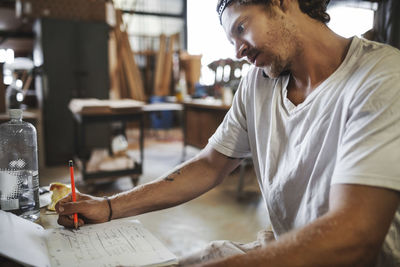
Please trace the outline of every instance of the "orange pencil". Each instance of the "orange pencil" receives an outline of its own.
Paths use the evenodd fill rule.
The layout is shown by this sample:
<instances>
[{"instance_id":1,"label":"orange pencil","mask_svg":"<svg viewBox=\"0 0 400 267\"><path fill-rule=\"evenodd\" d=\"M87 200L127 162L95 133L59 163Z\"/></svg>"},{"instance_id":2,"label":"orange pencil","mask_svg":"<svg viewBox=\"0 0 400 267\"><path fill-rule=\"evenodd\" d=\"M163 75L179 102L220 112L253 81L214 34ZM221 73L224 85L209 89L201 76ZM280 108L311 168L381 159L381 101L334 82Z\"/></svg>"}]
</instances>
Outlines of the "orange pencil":
<instances>
[{"instance_id":1,"label":"orange pencil","mask_svg":"<svg viewBox=\"0 0 400 267\"><path fill-rule=\"evenodd\" d=\"M72 201L75 202L76 202L76 193L75 189L74 174L73 162L71 159L69 162L70 173L71 183L72 197ZM77 229L78 227L78 220L77 213L74 213L74 228Z\"/></svg>"}]
</instances>

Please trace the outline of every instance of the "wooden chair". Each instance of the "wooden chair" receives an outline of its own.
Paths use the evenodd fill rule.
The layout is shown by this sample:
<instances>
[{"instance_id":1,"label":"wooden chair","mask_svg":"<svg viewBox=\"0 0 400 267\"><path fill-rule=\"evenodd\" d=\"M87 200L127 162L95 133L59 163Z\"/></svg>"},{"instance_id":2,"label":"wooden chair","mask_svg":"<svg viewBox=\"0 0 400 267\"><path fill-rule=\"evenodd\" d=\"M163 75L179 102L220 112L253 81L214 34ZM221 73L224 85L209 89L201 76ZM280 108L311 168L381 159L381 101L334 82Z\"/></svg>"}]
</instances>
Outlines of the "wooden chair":
<instances>
[{"instance_id":1,"label":"wooden chair","mask_svg":"<svg viewBox=\"0 0 400 267\"><path fill-rule=\"evenodd\" d=\"M231 88L236 88L242 77L244 73L249 66L248 62L244 60L240 61L236 61L232 59L228 58L229 59L222 59L212 62L208 66L215 74L215 85L225 85L233 87Z\"/></svg>"}]
</instances>

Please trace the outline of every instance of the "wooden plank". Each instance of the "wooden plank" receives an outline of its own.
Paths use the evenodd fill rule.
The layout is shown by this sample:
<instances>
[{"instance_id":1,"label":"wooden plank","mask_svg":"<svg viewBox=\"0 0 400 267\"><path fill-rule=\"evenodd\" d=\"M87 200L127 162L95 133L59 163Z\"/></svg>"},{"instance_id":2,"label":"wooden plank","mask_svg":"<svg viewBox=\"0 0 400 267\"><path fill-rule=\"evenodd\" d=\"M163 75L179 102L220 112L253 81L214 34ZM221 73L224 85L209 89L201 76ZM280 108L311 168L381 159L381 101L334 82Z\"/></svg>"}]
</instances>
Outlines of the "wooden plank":
<instances>
[{"instance_id":1,"label":"wooden plank","mask_svg":"<svg viewBox=\"0 0 400 267\"><path fill-rule=\"evenodd\" d=\"M129 56L128 52L122 41L121 46L121 64L126 81L128 92L130 98L137 99L137 97L135 87L135 79L133 76L130 66L129 62L127 59Z\"/></svg>"},{"instance_id":2,"label":"wooden plank","mask_svg":"<svg viewBox=\"0 0 400 267\"><path fill-rule=\"evenodd\" d=\"M115 10L116 16L115 14L116 20L116 25L114 28L114 34L116 42L117 56L117 72L119 84L119 89L121 99L122 98L130 98L130 95L126 78L123 65L123 57L122 52L123 48L122 47L121 34L122 12L119 10Z\"/></svg>"},{"instance_id":3,"label":"wooden plank","mask_svg":"<svg viewBox=\"0 0 400 267\"><path fill-rule=\"evenodd\" d=\"M143 83L140 71L135 61L133 50L132 50L126 30L121 31L121 39L123 60L123 64L125 69L125 73L127 77L129 88L130 86L131 97L137 100L145 101L146 99L144 92ZM118 20L122 21L122 13Z\"/></svg>"},{"instance_id":4,"label":"wooden plank","mask_svg":"<svg viewBox=\"0 0 400 267\"><path fill-rule=\"evenodd\" d=\"M154 91L154 95L159 96L163 96L163 92L162 88L163 84L162 82L163 78L163 74L165 61L166 38L167 37L164 34L160 35L160 41L159 50L157 54L156 65L155 76Z\"/></svg>"},{"instance_id":5,"label":"wooden plank","mask_svg":"<svg viewBox=\"0 0 400 267\"><path fill-rule=\"evenodd\" d=\"M119 61L118 54L117 39L116 41L115 31L111 31L110 33L109 44L109 63L110 85L110 98L113 99L121 99L120 85L120 81L119 77L118 68Z\"/></svg>"},{"instance_id":6,"label":"wooden plank","mask_svg":"<svg viewBox=\"0 0 400 267\"><path fill-rule=\"evenodd\" d=\"M122 17L122 13L120 10L116 10L116 28L115 26L114 31L116 38L117 43L118 63L118 70L120 86L121 98L131 98L129 86L126 75L126 71L124 67L124 51L123 53L124 48L123 44L122 39L121 27L123 26Z\"/></svg>"},{"instance_id":7,"label":"wooden plank","mask_svg":"<svg viewBox=\"0 0 400 267\"><path fill-rule=\"evenodd\" d=\"M137 74L138 68L135 61L133 52L131 48L128 36L125 29L120 31L120 37L122 57L123 64L126 77L130 92L131 98L139 100L143 100L141 94L141 87L143 87L142 82L141 76ZM123 26L122 16L122 12L119 18L119 25ZM121 27L118 28L121 29Z\"/></svg>"},{"instance_id":8,"label":"wooden plank","mask_svg":"<svg viewBox=\"0 0 400 267\"><path fill-rule=\"evenodd\" d=\"M133 52L130 45L128 36L125 30L123 29L124 27L122 19L122 13L120 10L116 10L116 26L114 30L118 46L118 55L119 65L120 79L122 91L124 96L126 92L125 92L123 84L125 84L127 89L127 95L131 98L142 101L146 100L143 87L143 83L140 71L135 61Z\"/></svg>"},{"instance_id":9,"label":"wooden plank","mask_svg":"<svg viewBox=\"0 0 400 267\"><path fill-rule=\"evenodd\" d=\"M120 88L121 98L130 98L130 92L128 83L127 78L125 73L124 64L123 65L124 59L123 50L124 50L123 46L121 28L123 23L122 18L122 14L121 10L116 10L116 26L114 29L117 44L118 64L118 72L119 76Z\"/></svg>"},{"instance_id":10,"label":"wooden plank","mask_svg":"<svg viewBox=\"0 0 400 267\"><path fill-rule=\"evenodd\" d=\"M147 96L151 96L153 94L154 80L154 76L155 72L154 68L155 64L155 50L154 52L153 50L151 55L150 53L145 56L146 57L145 76L144 74L145 80L145 92Z\"/></svg>"},{"instance_id":11,"label":"wooden plank","mask_svg":"<svg viewBox=\"0 0 400 267\"><path fill-rule=\"evenodd\" d=\"M29 74L25 80L23 84L23 88L22 89L25 94L26 92L30 87L33 80L33 75L31 74Z\"/></svg>"},{"instance_id":12,"label":"wooden plank","mask_svg":"<svg viewBox=\"0 0 400 267\"><path fill-rule=\"evenodd\" d=\"M177 39L177 35L175 34L169 37L168 49L165 56L165 64L163 74L161 90L161 95L165 96L170 94L171 75L172 73L172 61L173 57L175 40Z\"/></svg>"},{"instance_id":13,"label":"wooden plank","mask_svg":"<svg viewBox=\"0 0 400 267\"><path fill-rule=\"evenodd\" d=\"M141 101L131 100L132 99L112 100L88 99L72 99L68 106L71 111L75 114L100 114L123 113L129 113L139 111L141 111L145 103Z\"/></svg>"},{"instance_id":14,"label":"wooden plank","mask_svg":"<svg viewBox=\"0 0 400 267\"><path fill-rule=\"evenodd\" d=\"M199 81L200 76L201 72L201 55L190 55L186 53L181 53L180 57L180 61L183 71L184 69L187 87L187 93L190 95L194 94L195 88L195 83Z\"/></svg>"},{"instance_id":15,"label":"wooden plank","mask_svg":"<svg viewBox=\"0 0 400 267\"><path fill-rule=\"evenodd\" d=\"M121 11L116 9L115 11L116 23L116 24L113 30L113 34L115 39L116 53L116 78L118 82L118 90L120 98L127 98L127 86L125 78L123 71L122 60L121 52L120 29L121 25L120 24L122 19L121 15Z\"/></svg>"},{"instance_id":16,"label":"wooden plank","mask_svg":"<svg viewBox=\"0 0 400 267\"><path fill-rule=\"evenodd\" d=\"M130 98L130 95L126 78L124 71L123 65L122 64L122 60L119 60L118 68L119 82L120 86L120 90L121 98Z\"/></svg>"}]
</instances>

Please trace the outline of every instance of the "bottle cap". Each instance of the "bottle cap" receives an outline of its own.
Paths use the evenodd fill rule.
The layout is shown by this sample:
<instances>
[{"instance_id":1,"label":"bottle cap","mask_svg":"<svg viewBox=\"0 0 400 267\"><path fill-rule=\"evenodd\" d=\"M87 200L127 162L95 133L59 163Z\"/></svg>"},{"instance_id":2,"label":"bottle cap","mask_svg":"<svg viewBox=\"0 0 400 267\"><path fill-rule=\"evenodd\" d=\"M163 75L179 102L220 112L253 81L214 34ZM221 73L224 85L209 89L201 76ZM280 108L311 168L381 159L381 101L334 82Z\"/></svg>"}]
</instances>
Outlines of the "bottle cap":
<instances>
[{"instance_id":1,"label":"bottle cap","mask_svg":"<svg viewBox=\"0 0 400 267\"><path fill-rule=\"evenodd\" d=\"M9 112L10 118L13 119L22 119L22 117L23 111L20 109L10 109Z\"/></svg>"}]
</instances>

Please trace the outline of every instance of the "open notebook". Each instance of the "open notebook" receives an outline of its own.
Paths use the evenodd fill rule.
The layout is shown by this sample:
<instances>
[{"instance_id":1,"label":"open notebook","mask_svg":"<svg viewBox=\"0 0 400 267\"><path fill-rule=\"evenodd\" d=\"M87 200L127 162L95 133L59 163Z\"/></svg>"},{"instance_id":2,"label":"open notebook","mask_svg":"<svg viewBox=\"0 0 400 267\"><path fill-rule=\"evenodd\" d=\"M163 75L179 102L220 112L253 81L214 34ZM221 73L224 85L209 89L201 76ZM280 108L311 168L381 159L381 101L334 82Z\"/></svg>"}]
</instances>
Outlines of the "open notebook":
<instances>
[{"instance_id":1,"label":"open notebook","mask_svg":"<svg viewBox=\"0 0 400 267\"><path fill-rule=\"evenodd\" d=\"M39 225L7 212L0 211L0 255L11 259L23 264L42 267L69 266L102 266L106 267L117 266L163 266L177 263L177 258L157 239L137 221L129 218L116 220L107 223L83 226L78 230L72 230L63 228L51 229L45 229Z\"/></svg>"}]
</instances>

